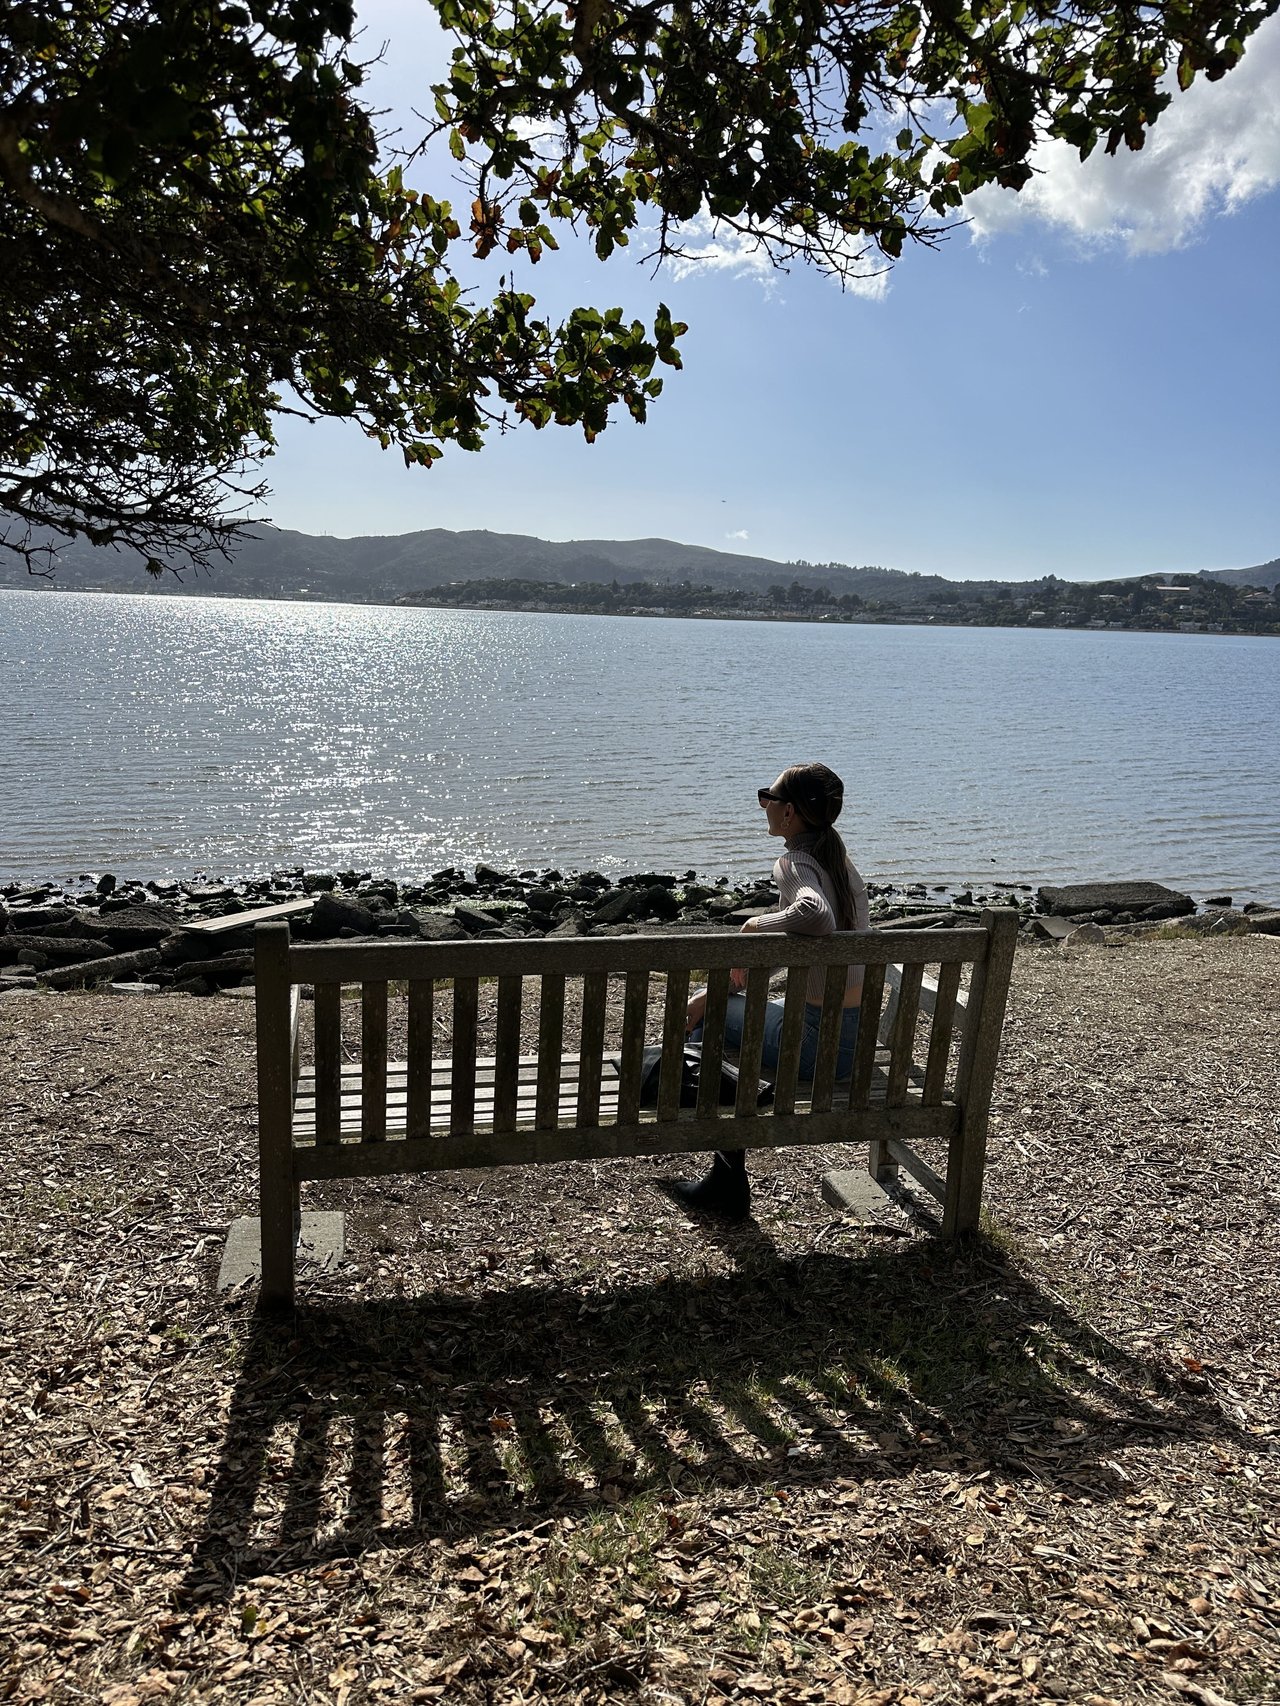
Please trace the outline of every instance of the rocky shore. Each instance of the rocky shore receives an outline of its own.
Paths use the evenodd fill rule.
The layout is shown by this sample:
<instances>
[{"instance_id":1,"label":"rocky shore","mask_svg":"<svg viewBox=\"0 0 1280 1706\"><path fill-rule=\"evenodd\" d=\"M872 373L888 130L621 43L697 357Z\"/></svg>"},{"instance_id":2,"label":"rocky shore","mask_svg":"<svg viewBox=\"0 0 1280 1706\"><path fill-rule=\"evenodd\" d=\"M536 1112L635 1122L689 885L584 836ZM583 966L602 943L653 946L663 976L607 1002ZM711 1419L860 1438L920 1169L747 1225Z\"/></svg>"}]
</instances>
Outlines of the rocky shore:
<instances>
[{"instance_id":1,"label":"rocky shore","mask_svg":"<svg viewBox=\"0 0 1280 1706\"><path fill-rule=\"evenodd\" d=\"M124 993L174 992L201 995L252 983L252 927L265 914L287 918L295 937L307 941L376 936L423 940L628 933L644 930L730 928L777 903L772 886L649 871L612 879L596 871L503 871L482 864L472 872L448 867L420 883L404 883L355 871L328 873L291 869L236 884L205 880L120 882L112 875L84 876L77 883L0 886L0 991L106 986ZM1015 906L1023 916L1023 935L1045 941L1106 939L1108 931L1142 932L1173 922L1196 933L1280 933L1280 908L1253 902L1237 910L1228 895L1212 897L1199 910L1192 898L1153 881L1033 887L1020 883L960 890L868 883L875 928L943 929L975 920L985 905Z\"/></svg>"}]
</instances>

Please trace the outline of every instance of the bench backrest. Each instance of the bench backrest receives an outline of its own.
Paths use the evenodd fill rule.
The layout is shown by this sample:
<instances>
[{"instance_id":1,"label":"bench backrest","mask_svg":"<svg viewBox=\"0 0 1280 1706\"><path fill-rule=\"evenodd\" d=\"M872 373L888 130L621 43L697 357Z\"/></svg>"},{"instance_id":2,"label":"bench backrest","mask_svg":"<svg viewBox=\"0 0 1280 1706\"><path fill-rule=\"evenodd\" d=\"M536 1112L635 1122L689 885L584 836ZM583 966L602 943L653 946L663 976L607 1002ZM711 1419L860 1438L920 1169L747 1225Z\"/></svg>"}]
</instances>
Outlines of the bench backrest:
<instances>
[{"instance_id":1,"label":"bench backrest","mask_svg":"<svg viewBox=\"0 0 1280 1706\"><path fill-rule=\"evenodd\" d=\"M713 933L514 941L292 943L286 923L259 926L256 937L260 1046L274 1027L284 1059L297 1050L289 999L296 984L314 986L314 1174L355 1171L348 1158L325 1165L322 1152L385 1143L390 1129L414 1148L404 1165L430 1165L429 1150L445 1144L450 1166L748 1144L754 1146L838 1139L854 1113L898 1110L895 1128L909 1134L912 1111L962 1106L983 1077L990 1093L1018 915L991 910L977 926L938 931L843 933L824 938ZM718 1102L723 1021L732 965L748 971L738 1100L723 1108ZM686 1005L695 970L707 980L702 1086L695 1109L678 1107ZM757 1108L756 1091L770 978L782 966L786 972L781 1054L772 1104ZM866 967L859 1041L850 1078L837 1082L837 1054L847 967ZM797 1082L806 988L814 966L825 969L822 1018L813 1084ZM388 1084L388 989L395 983L408 991L404 1080ZM359 1069L344 1068L341 1030L343 986L360 985ZM660 1032L663 1061L657 1110L641 1114L640 1086L644 1048ZM497 1010L492 1062L479 1067L478 1022L482 988ZM610 977L625 984L620 1028L606 1023ZM521 1055L522 1015L537 1012L537 1050ZM724 1133L729 1118L754 1123L750 1136ZM661 1014L650 1019L650 991L660 978ZM450 1039L441 1051L436 1021Z\"/></svg>"}]
</instances>

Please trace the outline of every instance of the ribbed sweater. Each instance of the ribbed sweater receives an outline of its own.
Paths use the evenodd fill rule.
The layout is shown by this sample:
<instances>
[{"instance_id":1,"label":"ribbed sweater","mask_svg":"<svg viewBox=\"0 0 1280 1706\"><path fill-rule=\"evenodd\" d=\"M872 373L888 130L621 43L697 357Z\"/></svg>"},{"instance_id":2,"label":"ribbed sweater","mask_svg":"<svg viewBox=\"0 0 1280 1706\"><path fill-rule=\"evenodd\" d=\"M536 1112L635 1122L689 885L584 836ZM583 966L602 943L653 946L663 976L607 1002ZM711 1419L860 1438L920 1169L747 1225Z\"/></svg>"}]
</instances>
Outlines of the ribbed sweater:
<instances>
[{"instance_id":1,"label":"ribbed sweater","mask_svg":"<svg viewBox=\"0 0 1280 1706\"><path fill-rule=\"evenodd\" d=\"M812 832L787 840L785 853L774 863L773 878L779 890L779 909L756 917L754 924L755 931L820 936L836 933L835 893L829 876L811 851L817 836ZM871 928L866 884L850 860L848 867L855 908L855 929L864 930ZM808 1003L822 1003L826 969L816 966L810 970L806 994ZM846 997L862 992L863 966L850 966L846 984Z\"/></svg>"}]
</instances>

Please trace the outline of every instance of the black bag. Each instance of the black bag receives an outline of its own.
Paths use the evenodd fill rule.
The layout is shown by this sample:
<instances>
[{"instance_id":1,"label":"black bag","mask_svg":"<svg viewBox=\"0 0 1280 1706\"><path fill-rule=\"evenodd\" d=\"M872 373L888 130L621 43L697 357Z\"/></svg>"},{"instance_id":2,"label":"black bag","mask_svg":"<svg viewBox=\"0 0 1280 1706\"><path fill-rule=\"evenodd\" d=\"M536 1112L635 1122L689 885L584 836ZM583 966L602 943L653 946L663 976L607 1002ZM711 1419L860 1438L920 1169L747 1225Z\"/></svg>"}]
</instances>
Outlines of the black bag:
<instances>
[{"instance_id":1,"label":"black bag","mask_svg":"<svg viewBox=\"0 0 1280 1706\"><path fill-rule=\"evenodd\" d=\"M687 1108L696 1106L701 1081L702 1057L700 1044L686 1042L683 1051L678 1106ZM644 1049L640 1083L639 1104L640 1108L654 1108L658 1105L662 1055L661 1047L655 1046ZM720 1070L719 1104L723 1106L736 1104L740 1072L734 1064L722 1060ZM773 1084L762 1079L758 1083L757 1106L766 1106L772 1103L774 1092Z\"/></svg>"}]
</instances>

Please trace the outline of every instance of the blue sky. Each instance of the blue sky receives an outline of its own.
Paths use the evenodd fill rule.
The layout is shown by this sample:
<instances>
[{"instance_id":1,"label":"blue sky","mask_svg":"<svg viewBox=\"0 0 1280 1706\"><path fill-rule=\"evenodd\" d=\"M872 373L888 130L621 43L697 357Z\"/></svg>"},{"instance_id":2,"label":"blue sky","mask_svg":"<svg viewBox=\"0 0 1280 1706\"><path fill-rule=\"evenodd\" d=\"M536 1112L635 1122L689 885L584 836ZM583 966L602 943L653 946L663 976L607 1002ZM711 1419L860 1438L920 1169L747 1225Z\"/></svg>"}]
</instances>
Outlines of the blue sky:
<instances>
[{"instance_id":1,"label":"blue sky","mask_svg":"<svg viewBox=\"0 0 1280 1706\"><path fill-rule=\"evenodd\" d=\"M1065 149L1041 154L1035 184L1019 196L987 191L970 206L973 223L934 252L918 251L856 295L803 270L781 275L706 235L701 264L658 276L622 256L602 265L575 242L519 278L552 311L585 302L647 317L660 299L689 324L684 359L642 428L622 417L590 447L574 429L518 430L473 456L451 449L431 471L409 470L348 425L283 422L268 509L279 526L341 535L478 528L558 539L660 537L777 559L869 563L952 576L1018 579L1051 572L1070 579L1250 566L1280 555L1277 292L1280 263L1280 16L1259 31L1241 67L1217 85L1198 84L1162 118L1142 154L1078 164ZM377 102L409 128L447 54L425 2L365 0L357 5L367 50L389 45L372 87ZM409 176L436 195L467 203L448 157Z\"/></svg>"}]
</instances>

